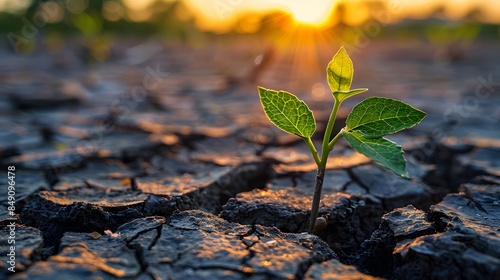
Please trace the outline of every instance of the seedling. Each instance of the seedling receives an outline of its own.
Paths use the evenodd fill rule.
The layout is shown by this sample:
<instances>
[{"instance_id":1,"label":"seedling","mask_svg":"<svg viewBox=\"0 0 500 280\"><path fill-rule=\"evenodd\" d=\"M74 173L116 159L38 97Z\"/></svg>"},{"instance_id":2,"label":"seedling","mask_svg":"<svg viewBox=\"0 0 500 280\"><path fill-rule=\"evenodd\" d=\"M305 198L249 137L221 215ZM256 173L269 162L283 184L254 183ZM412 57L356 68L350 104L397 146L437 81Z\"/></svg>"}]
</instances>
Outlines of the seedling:
<instances>
[{"instance_id":1,"label":"seedling","mask_svg":"<svg viewBox=\"0 0 500 280\"><path fill-rule=\"evenodd\" d=\"M385 135L392 134L412 127L422 121L426 113L401 101L382 97L370 97L357 104L348 115L345 126L332 138L332 132L339 109L343 101L352 96L365 92L367 88L350 89L352 82L354 70L352 61L342 46L329 63L327 67L327 80L333 95L334 101L333 108L327 124L321 148L321 154L318 153L312 141L312 137L316 129L316 123L312 112L304 101L298 99L294 94L284 91L277 91L259 87L259 97L265 113L269 120L280 129L288 133L297 135L303 139L307 145L318 168L317 171L308 232L313 233L318 213L323 183L329 154L340 139L344 138L353 149L379 163L403 178L407 178L406 163L401 146L385 138Z\"/></svg>"}]
</instances>

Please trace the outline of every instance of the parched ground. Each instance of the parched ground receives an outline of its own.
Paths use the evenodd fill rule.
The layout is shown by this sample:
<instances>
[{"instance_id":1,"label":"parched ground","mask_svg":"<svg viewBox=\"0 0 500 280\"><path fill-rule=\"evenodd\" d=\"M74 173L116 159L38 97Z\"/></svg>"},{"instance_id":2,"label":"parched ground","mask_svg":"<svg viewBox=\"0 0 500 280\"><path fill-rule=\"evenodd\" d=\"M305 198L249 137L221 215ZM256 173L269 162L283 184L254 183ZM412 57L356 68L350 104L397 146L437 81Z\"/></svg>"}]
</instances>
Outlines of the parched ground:
<instances>
[{"instance_id":1,"label":"parched ground","mask_svg":"<svg viewBox=\"0 0 500 280\"><path fill-rule=\"evenodd\" d=\"M327 219L327 227L316 235L306 234L316 168L302 140L277 130L267 121L258 101L256 85L295 92L310 105L318 122L316 145L320 140L332 103L322 69L317 77L308 72L302 77L293 52L252 40L228 41L217 40L201 45L180 45L151 40L138 45L126 44L110 49L110 60L99 64L87 61L87 50L74 46L58 50L40 50L30 55L19 55L0 49L0 157L2 169L15 166L15 216L9 215L6 176L0 183L0 264L2 276L11 279L401 279L500 279L500 60L496 44L483 42L452 49L421 42L372 42L364 48L350 50L355 66L354 86L371 88L366 94L348 99L335 129L340 129L349 109L364 97L377 95L401 99L429 113L425 120L414 129L389 137L403 146L411 179L401 179L340 142L330 157L319 214ZM15 232L15 273L10 273L8 236ZM321 45L318 49L324 66L335 50ZM15 231L9 225L15 220Z\"/></svg>"}]
</instances>

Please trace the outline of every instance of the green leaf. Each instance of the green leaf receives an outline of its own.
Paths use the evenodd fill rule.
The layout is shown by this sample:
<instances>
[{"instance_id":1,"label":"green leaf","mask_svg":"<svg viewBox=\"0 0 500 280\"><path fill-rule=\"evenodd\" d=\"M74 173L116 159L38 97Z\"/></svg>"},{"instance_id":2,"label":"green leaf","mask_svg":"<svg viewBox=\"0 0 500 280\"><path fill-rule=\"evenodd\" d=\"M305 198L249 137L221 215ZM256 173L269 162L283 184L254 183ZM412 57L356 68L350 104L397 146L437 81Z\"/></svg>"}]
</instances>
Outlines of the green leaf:
<instances>
[{"instance_id":1,"label":"green leaf","mask_svg":"<svg viewBox=\"0 0 500 280\"><path fill-rule=\"evenodd\" d=\"M421 121L426 115L426 113L420 110L415 108L408 104L401 101L387 98L377 97L371 97L361 102L354 107L346 120L346 131L357 131L368 137L379 137L413 127Z\"/></svg>"},{"instance_id":2,"label":"green leaf","mask_svg":"<svg viewBox=\"0 0 500 280\"><path fill-rule=\"evenodd\" d=\"M368 90L367 88L359 88L361 89L357 89L346 91L337 91L333 92L333 94L335 98L338 102L342 102L346 99L353 96L364 92Z\"/></svg>"},{"instance_id":3,"label":"green leaf","mask_svg":"<svg viewBox=\"0 0 500 280\"><path fill-rule=\"evenodd\" d=\"M297 135L303 138L308 138L312 136L316 128L315 120L311 111L305 103L304 101L300 100L293 94L283 91L275 91L259 87L259 96L265 113L270 121L280 129L288 133Z\"/></svg>"},{"instance_id":4,"label":"green leaf","mask_svg":"<svg viewBox=\"0 0 500 280\"><path fill-rule=\"evenodd\" d=\"M329 63L327 67L327 78L329 86L332 92L341 91L349 91L351 86L354 71L353 64L349 56L342 46Z\"/></svg>"},{"instance_id":5,"label":"green leaf","mask_svg":"<svg viewBox=\"0 0 500 280\"><path fill-rule=\"evenodd\" d=\"M380 137L378 138L367 138L360 133L355 131L349 131L341 130L344 137L353 149L377 162L378 162L398 175L408 179L406 168L406 163L401 146L385 138Z\"/></svg>"}]
</instances>

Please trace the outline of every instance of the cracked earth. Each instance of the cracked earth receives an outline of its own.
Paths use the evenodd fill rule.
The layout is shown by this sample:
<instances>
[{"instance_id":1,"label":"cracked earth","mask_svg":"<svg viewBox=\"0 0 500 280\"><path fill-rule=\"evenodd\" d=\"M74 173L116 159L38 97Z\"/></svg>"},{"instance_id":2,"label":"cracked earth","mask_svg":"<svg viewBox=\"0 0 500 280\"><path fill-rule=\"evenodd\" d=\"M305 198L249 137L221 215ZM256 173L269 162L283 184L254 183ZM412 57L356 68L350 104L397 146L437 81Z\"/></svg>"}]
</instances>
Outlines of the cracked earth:
<instances>
[{"instance_id":1,"label":"cracked earth","mask_svg":"<svg viewBox=\"0 0 500 280\"><path fill-rule=\"evenodd\" d=\"M416 128L390 137L404 147L411 180L402 179L340 143L330 157L319 215L327 218L327 227L316 235L306 234L316 167L305 145L298 138L275 129L266 119L259 104L255 85L245 77L256 74L248 58L259 53L254 41L244 47L215 45L194 49L162 44L163 51L146 55L141 62L132 65L120 57L99 65L86 65L70 50L56 54L35 54L30 57L17 57L0 51L1 109L0 159L2 167L16 166L16 274L7 272L8 200L4 195L0 199L0 275L9 279L388 279L500 279L500 140L499 122L500 82L495 83L490 74L500 71L498 61L491 59L496 49L488 44L471 49L464 60L458 63L423 60L430 48L401 48L378 42L353 58L363 62L354 82L371 88L367 95L380 95L402 99L427 112L429 116ZM330 109L329 96L318 98L299 86L293 91L293 80L281 73L289 62L286 53L260 74L258 84L295 92L311 106L319 123L317 135L321 135ZM131 87L142 85L147 66L154 70L159 65L158 87L139 96L131 94ZM470 98L476 98L477 107L464 107ZM351 107L361 100L354 98L346 104ZM460 114L449 108L469 108Z\"/></svg>"}]
</instances>

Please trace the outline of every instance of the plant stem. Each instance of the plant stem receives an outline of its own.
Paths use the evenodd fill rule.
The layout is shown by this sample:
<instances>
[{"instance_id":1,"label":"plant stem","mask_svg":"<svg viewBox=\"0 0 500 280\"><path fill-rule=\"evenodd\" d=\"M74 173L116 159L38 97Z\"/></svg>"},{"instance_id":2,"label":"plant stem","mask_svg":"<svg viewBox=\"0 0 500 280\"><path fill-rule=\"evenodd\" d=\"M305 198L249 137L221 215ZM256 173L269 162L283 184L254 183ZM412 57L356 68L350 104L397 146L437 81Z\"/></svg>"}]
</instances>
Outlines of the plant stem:
<instances>
[{"instance_id":1,"label":"plant stem","mask_svg":"<svg viewBox=\"0 0 500 280\"><path fill-rule=\"evenodd\" d=\"M309 148L312 155L315 161L318 166L320 165L320 159L317 151L310 137L308 138L303 138L303 139L306 143Z\"/></svg>"},{"instance_id":2,"label":"plant stem","mask_svg":"<svg viewBox=\"0 0 500 280\"><path fill-rule=\"evenodd\" d=\"M328 158L328 155L331 150L329 146L331 136L335 122L340 106L341 102L336 99L335 100L334 106L327 125L323 139L321 155L321 162L320 166L318 166L319 169L323 168L324 170L326 167L327 162Z\"/></svg>"},{"instance_id":3,"label":"plant stem","mask_svg":"<svg viewBox=\"0 0 500 280\"><path fill-rule=\"evenodd\" d=\"M338 132L336 136L332 139L328 145L329 152L330 151L331 151L336 143L337 143L339 139L343 137L342 132L343 128L342 130Z\"/></svg>"},{"instance_id":4,"label":"plant stem","mask_svg":"<svg viewBox=\"0 0 500 280\"><path fill-rule=\"evenodd\" d=\"M315 183L314 194L312 203L311 214L310 222L308 232L310 234L312 234L318 214L322 188L325 174L325 168L318 168L317 175L316 173Z\"/></svg>"},{"instance_id":5,"label":"plant stem","mask_svg":"<svg viewBox=\"0 0 500 280\"><path fill-rule=\"evenodd\" d=\"M325 174L328 157L328 155L332 149L334 144L339 140L342 135L340 131L330 143L331 136L335 122L340 106L341 102L339 100L335 99L334 107L328 121L324 136L322 145L321 158L318 164L317 160L318 170L315 179L315 183L314 194L312 202L310 221L308 232L311 234L313 231L318 214L321 197L321 193Z\"/></svg>"}]
</instances>

